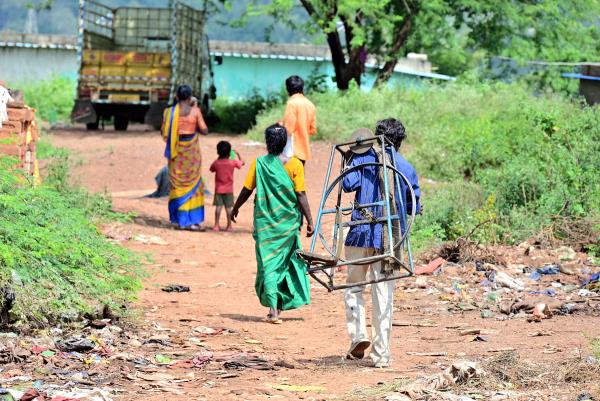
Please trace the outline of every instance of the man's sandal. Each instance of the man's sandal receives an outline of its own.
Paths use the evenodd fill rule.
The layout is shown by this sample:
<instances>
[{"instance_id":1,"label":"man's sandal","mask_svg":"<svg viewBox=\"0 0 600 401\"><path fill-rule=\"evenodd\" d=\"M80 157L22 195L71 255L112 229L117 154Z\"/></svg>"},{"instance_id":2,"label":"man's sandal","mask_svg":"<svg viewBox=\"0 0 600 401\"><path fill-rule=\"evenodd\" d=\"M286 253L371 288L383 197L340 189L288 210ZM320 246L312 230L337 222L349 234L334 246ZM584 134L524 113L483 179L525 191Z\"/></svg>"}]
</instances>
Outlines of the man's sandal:
<instances>
[{"instance_id":1,"label":"man's sandal","mask_svg":"<svg viewBox=\"0 0 600 401\"><path fill-rule=\"evenodd\" d=\"M365 351L369 348L371 344L370 341L366 340L362 340L360 341L352 344L346 356L346 358L352 360L359 359L363 359L365 354Z\"/></svg>"}]
</instances>

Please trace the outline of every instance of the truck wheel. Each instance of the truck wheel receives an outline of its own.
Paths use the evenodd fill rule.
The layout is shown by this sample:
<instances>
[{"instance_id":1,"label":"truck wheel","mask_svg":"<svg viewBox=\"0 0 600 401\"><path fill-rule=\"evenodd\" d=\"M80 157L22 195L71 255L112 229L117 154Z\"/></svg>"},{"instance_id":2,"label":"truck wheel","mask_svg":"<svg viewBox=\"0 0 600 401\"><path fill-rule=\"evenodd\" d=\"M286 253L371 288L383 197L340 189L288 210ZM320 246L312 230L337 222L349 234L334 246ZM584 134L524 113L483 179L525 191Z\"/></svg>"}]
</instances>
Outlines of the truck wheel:
<instances>
[{"instance_id":1,"label":"truck wheel","mask_svg":"<svg viewBox=\"0 0 600 401\"><path fill-rule=\"evenodd\" d=\"M114 127L116 131L126 131L128 126L129 120L127 117L123 116L115 116L114 119Z\"/></svg>"},{"instance_id":2,"label":"truck wheel","mask_svg":"<svg viewBox=\"0 0 600 401\"><path fill-rule=\"evenodd\" d=\"M98 130L100 121L98 120L99 121L87 123L86 126L87 130Z\"/></svg>"}]
</instances>

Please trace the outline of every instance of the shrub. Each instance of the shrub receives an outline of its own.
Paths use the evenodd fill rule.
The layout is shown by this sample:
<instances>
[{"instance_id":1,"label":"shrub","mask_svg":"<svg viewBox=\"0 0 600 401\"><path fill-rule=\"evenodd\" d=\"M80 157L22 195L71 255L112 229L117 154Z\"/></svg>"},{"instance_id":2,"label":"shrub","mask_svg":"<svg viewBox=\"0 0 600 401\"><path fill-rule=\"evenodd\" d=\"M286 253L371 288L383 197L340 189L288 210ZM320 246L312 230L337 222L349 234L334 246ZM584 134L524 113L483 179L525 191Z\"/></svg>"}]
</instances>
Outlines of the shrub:
<instances>
[{"instance_id":1,"label":"shrub","mask_svg":"<svg viewBox=\"0 0 600 401\"><path fill-rule=\"evenodd\" d=\"M474 233L480 240L509 242L521 240L546 228L558 217L574 221L600 217L600 107L593 108L556 95L532 96L525 87L514 84L481 84L469 86L458 83L443 86L431 85L418 89L384 88L367 93L354 88L343 93L333 92L312 94L311 99L317 106L318 132L316 138L339 142L348 138L355 128L374 127L377 120L388 117L400 118L407 128L408 138L402 150L413 164L421 177L434 181L435 185L424 185L423 201L426 207L425 214L419 219L413 235L414 241L451 240L467 233L482 222L490 221ZM257 125L248 135L259 141L266 126L283 114L283 106L279 105L259 115Z\"/></svg>"},{"instance_id":2,"label":"shrub","mask_svg":"<svg viewBox=\"0 0 600 401\"><path fill-rule=\"evenodd\" d=\"M282 102L282 95L275 94L271 94L265 97L255 90L251 95L243 99L233 100L218 98L213 105L214 111L217 116L219 121L217 125L214 129L218 131L222 131L236 133L245 133L256 124L256 117L259 113L276 105Z\"/></svg>"},{"instance_id":3,"label":"shrub","mask_svg":"<svg viewBox=\"0 0 600 401\"><path fill-rule=\"evenodd\" d=\"M76 83L73 79L63 77L55 76L47 80L17 83L11 86L12 88L22 90L24 94L24 99L27 105L36 109L37 117L44 121L52 123L70 121L70 116L74 103Z\"/></svg>"},{"instance_id":4,"label":"shrub","mask_svg":"<svg viewBox=\"0 0 600 401\"><path fill-rule=\"evenodd\" d=\"M66 186L68 170L64 166L69 162L64 154L50 165L49 175L45 183L37 188L25 184L26 180L0 166L0 286L4 291L14 291L16 298L11 310L16 327L25 328L42 327L92 311L98 306L103 304L119 307L133 298L140 287L138 264L138 259L129 251L110 242L97 229L96 224L114 216L109 199L101 195L90 195L81 189Z\"/></svg>"}]
</instances>

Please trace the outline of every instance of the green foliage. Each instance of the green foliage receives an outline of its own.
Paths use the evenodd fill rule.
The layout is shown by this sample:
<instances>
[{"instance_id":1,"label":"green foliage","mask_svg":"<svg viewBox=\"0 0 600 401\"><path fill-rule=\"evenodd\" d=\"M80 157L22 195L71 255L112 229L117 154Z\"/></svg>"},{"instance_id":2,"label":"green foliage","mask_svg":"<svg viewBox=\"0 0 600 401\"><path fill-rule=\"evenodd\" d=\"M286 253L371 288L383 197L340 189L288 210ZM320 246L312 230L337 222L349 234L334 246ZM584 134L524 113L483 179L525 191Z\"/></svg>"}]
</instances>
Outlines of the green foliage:
<instances>
[{"instance_id":1,"label":"green foliage","mask_svg":"<svg viewBox=\"0 0 600 401\"><path fill-rule=\"evenodd\" d=\"M592 352L596 359L600 359L600 338L595 338L597 339L592 340L590 344L591 346Z\"/></svg>"},{"instance_id":2,"label":"green foliage","mask_svg":"<svg viewBox=\"0 0 600 401\"><path fill-rule=\"evenodd\" d=\"M68 78L55 76L50 79L41 81L34 81L14 84L12 87L20 89L24 92L24 99L27 105L36 109L37 117L44 121L52 123L59 122L66 122L70 121L70 114L73 107L76 82Z\"/></svg>"},{"instance_id":3,"label":"green foliage","mask_svg":"<svg viewBox=\"0 0 600 401\"><path fill-rule=\"evenodd\" d=\"M276 107L285 103L288 95L283 85L279 93L275 92L270 93L266 96L261 95L256 87L250 95L244 98L233 100L225 98L217 98L213 105L214 111L218 118L218 123L212 129L220 132L241 133L245 133L256 125L256 117L262 112ZM311 73L306 79L304 88L307 95L326 92L328 75L319 74L319 67L317 64ZM283 119L283 114L276 119L272 123Z\"/></svg>"},{"instance_id":4,"label":"green foliage","mask_svg":"<svg viewBox=\"0 0 600 401\"><path fill-rule=\"evenodd\" d=\"M256 124L256 116L264 110L274 107L282 102L282 95L276 94L270 94L264 98L256 89L251 95L243 99L231 100L224 98L218 98L213 104L214 111L220 121L214 129L221 132L244 133Z\"/></svg>"},{"instance_id":5,"label":"green foliage","mask_svg":"<svg viewBox=\"0 0 600 401\"><path fill-rule=\"evenodd\" d=\"M16 294L16 300L11 310L17 327L26 328L42 327L59 322L68 316L72 318L94 310L97 306L105 304L113 306L113 311L132 299L141 287L139 279L138 260L132 253L110 242L98 231L96 224L114 216L109 198L101 195L91 195L80 189L67 187L68 157L63 153L51 163L49 175L44 184L35 188L27 184L27 180L7 170L5 166L0 167L0 286L12 288Z\"/></svg>"},{"instance_id":6,"label":"green foliage","mask_svg":"<svg viewBox=\"0 0 600 401\"><path fill-rule=\"evenodd\" d=\"M467 0L458 2L451 0L370 0L366 1L344 0L333 2L325 2L318 0L300 0L311 20L309 24L304 24L304 30L318 29L328 41L336 68L336 77L339 89L346 89L348 79L360 80L359 72L365 61L359 54L362 48L385 65L379 78L389 78L397 59L409 52L426 52L442 73L458 75L482 64L480 60L500 56L515 60L511 68L522 67L525 60L536 60L572 62L595 60L600 50L600 28L599 24L600 4L597 0L587 0L568 2L558 0L527 2L503 0ZM293 25L299 26L289 12L298 7L298 1L274 0L267 2L253 0L252 12L275 16ZM525 74L533 73L531 78L547 87L557 83L561 90L563 82L553 70L528 71L526 67Z\"/></svg>"},{"instance_id":7,"label":"green foliage","mask_svg":"<svg viewBox=\"0 0 600 401\"><path fill-rule=\"evenodd\" d=\"M509 242L518 241L549 226L556 216L572 220L600 218L600 110L555 95L532 97L523 86L502 84L469 86L459 83L445 86L430 86L424 90L383 88L368 93L355 89L342 93L312 94L311 99L318 108L318 132L316 138L339 142L348 137L358 127L374 127L377 120L389 117L400 118L407 128L408 138L402 149L421 177L425 214L419 218L413 240L419 246L436 241L451 240L469 233L476 227L482 225L473 234L475 240ZM250 138L261 141L265 127L282 116L284 106L278 106L259 115L257 126L249 133Z\"/></svg>"}]
</instances>

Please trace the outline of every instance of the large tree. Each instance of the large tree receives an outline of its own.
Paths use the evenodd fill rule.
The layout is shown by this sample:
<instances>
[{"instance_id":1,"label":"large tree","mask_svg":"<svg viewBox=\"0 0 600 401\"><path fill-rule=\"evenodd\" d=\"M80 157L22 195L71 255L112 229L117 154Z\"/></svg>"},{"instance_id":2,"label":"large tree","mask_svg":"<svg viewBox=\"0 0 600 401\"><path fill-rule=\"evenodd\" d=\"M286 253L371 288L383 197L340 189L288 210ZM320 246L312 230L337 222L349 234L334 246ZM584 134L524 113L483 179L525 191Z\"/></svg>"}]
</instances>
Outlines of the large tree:
<instances>
[{"instance_id":1,"label":"large tree","mask_svg":"<svg viewBox=\"0 0 600 401\"><path fill-rule=\"evenodd\" d=\"M439 65L441 71L456 74L465 70L476 55L493 56L498 55L518 60L581 61L597 57L600 53L600 35L599 28L600 0L563 1L559 0L362 0L272 0L267 2L255 0L249 14L265 13L294 24L290 11L296 7L302 7L310 17L310 25L303 28L321 31L330 47L338 89L348 89L350 81L360 82L367 55L374 56L380 64L378 83L388 80L399 59L409 51L430 53L433 63Z\"/></svg>"}]
</instances>

